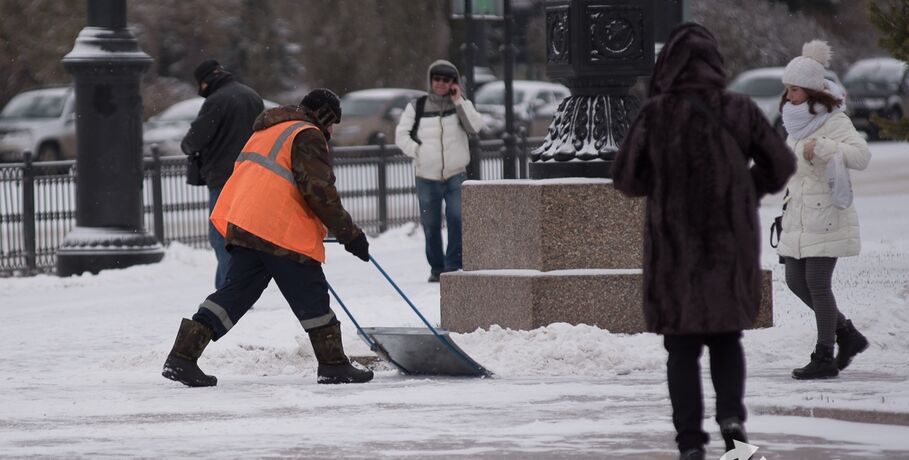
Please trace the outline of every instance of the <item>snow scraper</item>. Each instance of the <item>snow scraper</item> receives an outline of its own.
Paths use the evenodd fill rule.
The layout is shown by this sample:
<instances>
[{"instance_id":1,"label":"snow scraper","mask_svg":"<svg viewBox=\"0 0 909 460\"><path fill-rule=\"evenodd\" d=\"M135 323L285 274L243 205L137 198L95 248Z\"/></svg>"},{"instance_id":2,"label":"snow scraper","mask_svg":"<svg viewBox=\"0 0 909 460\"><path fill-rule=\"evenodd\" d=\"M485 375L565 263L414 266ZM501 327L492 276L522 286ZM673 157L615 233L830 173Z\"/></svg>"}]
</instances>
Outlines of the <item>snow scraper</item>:
<instances>
[{"instance_id":1,"label":"snow scraper","mask_svg":"<svg viewBox=\"0 0 909 460\"><path fill-rule=\"evenodd\" d=\"M378 356L398 368L405 375L433 375L481 377L492 376L492 373L472 359L454 343L447 330L437 329L432 326L371 255L371 262L425 324L426 328L402 327L382 327L362 328L332 287L328 286L331 293L358 330L359 335Z\"/></svg>"}]
</instances>

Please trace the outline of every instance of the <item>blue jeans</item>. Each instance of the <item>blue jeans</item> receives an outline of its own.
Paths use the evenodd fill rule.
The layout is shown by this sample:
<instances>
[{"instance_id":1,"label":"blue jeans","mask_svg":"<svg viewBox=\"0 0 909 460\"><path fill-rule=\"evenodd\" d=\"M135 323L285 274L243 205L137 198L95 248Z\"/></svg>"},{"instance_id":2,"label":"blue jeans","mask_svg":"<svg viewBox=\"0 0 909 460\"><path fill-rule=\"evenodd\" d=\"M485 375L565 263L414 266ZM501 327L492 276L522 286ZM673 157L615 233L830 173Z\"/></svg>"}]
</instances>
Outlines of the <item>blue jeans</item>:
<instances>
[{"instance_id":1,"label":"blue jeans","mask_svg":"<svg viewBox=\"0 0 909 460\"><path fill-rule=\"evenodd\" d=\"M230 255L225 246L225 239L216 229L209 219L208 223L209 231L209 241L212 248L214 249L217 261L217 267L215 277L215 288L220 289L225 286L225 282L227 273L227 267L230 259ZM209 190L209 215L211 215L222 189L218 188Z\"/></svg>"},{"instance_id":2,"label":"blue jeans","mask_svg":"<svg viewBox=\"0 0 909 460\"><path fill-rule=\"evenodd\" d=\"M425 235L425 253L433 274L462 269L461 218L461 185L466 178L466 173L461 173L443 181L436 181L416 177L416 189L419 202L421 224ZM442 218L442 203L444 199L445 205L445 215L448 234L448 246L443 255L441 230Z\"/></svg>"}]
</instances>

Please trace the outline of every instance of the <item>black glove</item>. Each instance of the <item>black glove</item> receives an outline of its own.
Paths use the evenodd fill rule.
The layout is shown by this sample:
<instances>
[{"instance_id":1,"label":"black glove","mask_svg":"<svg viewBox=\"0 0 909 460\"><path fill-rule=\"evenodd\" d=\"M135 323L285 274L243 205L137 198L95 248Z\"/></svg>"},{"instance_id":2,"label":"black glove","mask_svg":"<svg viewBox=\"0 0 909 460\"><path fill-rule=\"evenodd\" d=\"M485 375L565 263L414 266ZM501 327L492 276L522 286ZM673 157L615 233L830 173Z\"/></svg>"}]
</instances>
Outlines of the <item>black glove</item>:
<instances>
[{"instance_id":1,"label":"black glove","mask_svg":"<svg viewBox=\"0 0 909 460\"><path fill-rule=\"evenodd\" d=\"M367 263L369 260L369 249L368 251L369 244L364 233L360 233L359 236L344 245L345 249L346 250Z\"/></svg>"}]
</instances>

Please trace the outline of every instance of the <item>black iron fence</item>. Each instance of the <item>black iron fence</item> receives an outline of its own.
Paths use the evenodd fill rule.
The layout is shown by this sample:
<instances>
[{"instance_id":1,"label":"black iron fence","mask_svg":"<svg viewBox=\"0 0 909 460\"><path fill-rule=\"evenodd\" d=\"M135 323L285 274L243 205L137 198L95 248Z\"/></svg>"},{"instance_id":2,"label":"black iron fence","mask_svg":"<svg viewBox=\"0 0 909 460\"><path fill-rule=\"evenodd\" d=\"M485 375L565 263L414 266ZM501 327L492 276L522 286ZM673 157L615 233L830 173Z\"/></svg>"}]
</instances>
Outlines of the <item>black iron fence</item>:
<instances>
[{"instance_id":1,"label":"black iron fence","mask_svg":"<svg viewBox=\"0 0 909 460\"><path fill-rule=\"evenodd\" d=\"M56 264L56 251L65 236L75 225L75 161L31 162L31 155L26 154L24 163L0 164L0 276L16 276L53 272ZM344 205L358 225L371 235L405 223L418 221L419 215L411 160L393 145L377 145L334 148L332 153L338 189ZM206 187L190 186L185 183L186 160L184 156L159 157L155 155L145 159L143 189L145 225L164 246L175 241L196 248L207 248L208 191ZM502 154L504 146L501 140L479 141L480 179L499 179L503 177ZM518 142L517 177L526 178L528 153L543 140L522 138Z\"/></svg>"}]
</instances>

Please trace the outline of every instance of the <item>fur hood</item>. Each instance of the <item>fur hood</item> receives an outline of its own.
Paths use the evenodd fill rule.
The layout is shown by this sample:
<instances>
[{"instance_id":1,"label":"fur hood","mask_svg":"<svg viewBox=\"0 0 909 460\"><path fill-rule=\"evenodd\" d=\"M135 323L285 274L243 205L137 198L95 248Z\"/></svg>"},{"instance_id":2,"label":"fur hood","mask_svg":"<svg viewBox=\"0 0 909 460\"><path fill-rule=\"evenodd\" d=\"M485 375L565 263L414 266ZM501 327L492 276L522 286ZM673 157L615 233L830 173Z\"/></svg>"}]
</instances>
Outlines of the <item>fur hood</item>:
<instances>
[{"instance_id":1,"label":"fur hood","mask_svg":"<svg viewBox=\"0 0 909 460\"><path fill-rule=\"evenodd\" d=\"M725 87L726 77L723 58L718 49L718 44L712 33L702 26L694 23L685 23L676 28L667 42L661 50L654 68L649 91L651 97L673 91L708 89L720 90Z\"/></svg>"}]
</instances>

